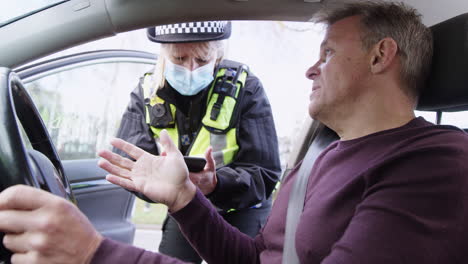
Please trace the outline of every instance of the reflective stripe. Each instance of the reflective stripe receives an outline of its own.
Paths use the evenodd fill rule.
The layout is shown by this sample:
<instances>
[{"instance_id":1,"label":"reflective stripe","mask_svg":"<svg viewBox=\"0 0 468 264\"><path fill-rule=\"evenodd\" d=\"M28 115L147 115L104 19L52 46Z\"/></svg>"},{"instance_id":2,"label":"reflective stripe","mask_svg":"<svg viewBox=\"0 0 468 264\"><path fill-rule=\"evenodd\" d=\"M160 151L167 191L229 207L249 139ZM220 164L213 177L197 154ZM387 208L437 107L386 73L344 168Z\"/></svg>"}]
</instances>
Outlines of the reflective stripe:
<instances>
[{"instance_id":1,"label":"reflective stripe","mask_svg":"<svg viewBox=\"0 0 468 264\"><path fill-rule=\"evenodd\" d=\"M239 150L239 146L237 145L236 132L235 128L229 130L227 134L217 134L211 133L204 127L202 127L195 140L190 151L189 156L203 156L207 148L211 145L213 149L213 156L215 160L217 168L227 164L231 163Z\"/></svg>"},{"instance_id":2,"label":"reflective stripe","mask_svg":"<svg viewBox=\"0 0 468 264\"><path fill-rule=\"evenodd\" d=\"M234 128L233 128L226 133L226 147L223 149L224 163L227 164L232 162L237 154L239 147L237 143L236 133L236 129Z\"/></svg>"},{"instance_id":3,"label":"reflective stripe","mask_svg":"<svg viewBox=\"0 0 468 264\"><path fill-rule=\"evenodd\" d=\"M213 148L213 156L216 162L216 166L219 167L225 165L224 156L223 148L224 150L227 144L226 141L226 135L224 134L211 134L210 137L210 141L211 145Z\"/></svg>"}]
</instances>

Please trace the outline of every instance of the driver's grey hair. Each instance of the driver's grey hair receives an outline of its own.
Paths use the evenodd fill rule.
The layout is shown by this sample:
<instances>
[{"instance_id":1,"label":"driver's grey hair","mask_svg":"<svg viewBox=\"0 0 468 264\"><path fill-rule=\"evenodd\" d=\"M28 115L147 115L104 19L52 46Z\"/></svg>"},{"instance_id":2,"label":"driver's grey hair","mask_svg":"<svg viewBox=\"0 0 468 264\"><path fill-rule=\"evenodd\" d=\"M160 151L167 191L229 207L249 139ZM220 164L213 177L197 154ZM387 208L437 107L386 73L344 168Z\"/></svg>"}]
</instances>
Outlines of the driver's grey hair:
<instances>
[{"instance_id":1,"label":"driver's grey hair","mask_svg":"<svg viewBox=\"0 0 468 264\"><path fill-rule=\"evenodd\" d=\"M342 19L353 16L361 16L362 33L361 38L364 49L368 50L384 38L389 37L396 41L398 47L398 55L401 61L401 79L404 91L412 98L416 99L425 85L426 80L429 72L432 59L433 47L432 32L421 22L421 15L413 8L398 2L368 1L358 1L341 5L327 6L314 15L313 21L319 23L323 23L329 26Z\"/></svg>"}]
</instances>

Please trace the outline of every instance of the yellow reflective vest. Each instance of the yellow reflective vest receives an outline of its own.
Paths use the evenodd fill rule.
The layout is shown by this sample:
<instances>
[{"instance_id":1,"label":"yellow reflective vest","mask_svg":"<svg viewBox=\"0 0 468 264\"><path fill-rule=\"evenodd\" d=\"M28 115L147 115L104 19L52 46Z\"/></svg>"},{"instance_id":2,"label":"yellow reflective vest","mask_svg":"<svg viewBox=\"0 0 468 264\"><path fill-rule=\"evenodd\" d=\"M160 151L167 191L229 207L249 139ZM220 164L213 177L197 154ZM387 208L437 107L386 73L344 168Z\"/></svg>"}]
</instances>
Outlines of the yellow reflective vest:
<instances>
[{"instance_id":1,"label":"yellow reflective vest","mask_svg":"<svg viewBox=\"0 0 468 264\"><path fill-rule=\"evenodd\" d=\"M246 66L242 65L238 69L226 68L220 68L217 72L215 77L209 89L206 109L205 114L202 119L202 124L194 140L190 146L188 155L203 157L206 150L210 145L213 149L213 156L216 162L216 168L231 163L234 159L239 149L236 137L236 124L235 111L238 104L240 92L245 83L248 74ZM157 141L158 141L161 130L166 129L169 135L176 145L179 147L179 134L176 119L176 107L172 104L167 103L169 105L168 112L170 112L170 121L165 123L165 125L156 127L151 125L155 123L153 119L159 117L154 115L150 109L154 107L167 109L166 101L156 95L152 96L153 85L151 73L145 75L142 85L145 102L145 119Z\"/></svg>"}]
</instances>

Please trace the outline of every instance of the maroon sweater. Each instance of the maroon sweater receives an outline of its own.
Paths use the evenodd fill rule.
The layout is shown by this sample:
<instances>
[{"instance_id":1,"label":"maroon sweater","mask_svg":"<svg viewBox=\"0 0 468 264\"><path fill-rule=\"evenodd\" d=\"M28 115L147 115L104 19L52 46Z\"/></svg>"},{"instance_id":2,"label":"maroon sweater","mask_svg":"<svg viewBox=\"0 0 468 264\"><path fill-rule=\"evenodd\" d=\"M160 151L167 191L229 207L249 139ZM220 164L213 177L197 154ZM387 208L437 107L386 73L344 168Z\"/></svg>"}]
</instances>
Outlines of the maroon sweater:
<instances>
[{"instance_id":1,"label":"maroon sweater","mask_svg":"<svg viewBox=\"0 0 468 264\"><path fill-rule=\"evenodd\" d=\"M301 263L391 264L400 263L468 263L468 254L464 253L468 247L468 137L464 132L445 126L435 126L418 117L402 127L383 131L353 140L333 142L318 158L310 175L304 208L296 233L296 248ZM266 225L255 239L242 234L225 222L199 191L192 201L184 208L172 215L176 219L189 240L208 263L281 263L288 199L296 170L283 183ZM174 259L106 239L95 254L93 263L183 263Z\"/></svg>"}]
</instances>

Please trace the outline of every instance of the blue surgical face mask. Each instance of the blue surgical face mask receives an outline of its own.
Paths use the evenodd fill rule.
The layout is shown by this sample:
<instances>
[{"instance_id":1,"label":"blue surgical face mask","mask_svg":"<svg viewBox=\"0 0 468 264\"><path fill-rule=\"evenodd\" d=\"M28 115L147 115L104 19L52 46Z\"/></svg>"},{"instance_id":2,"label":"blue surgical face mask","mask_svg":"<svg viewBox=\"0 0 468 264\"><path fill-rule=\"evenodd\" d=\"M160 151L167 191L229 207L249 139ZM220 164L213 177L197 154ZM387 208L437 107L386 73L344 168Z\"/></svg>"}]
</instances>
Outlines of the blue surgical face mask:
<instances>
[{"instance_id":1,"label":"blue surgical face mask","mask_svg":"<svg viewBox=\"0 0 468 264\"><path fill-rule=\"evenodd\" d=\"M198 93L209 85L213 80L213 75L215 60L192 71L182 66L173 63L167 58L165 68L165 78L171 86L181 94L188 96L194 95Z\"/></svg>"}]
</instances>

